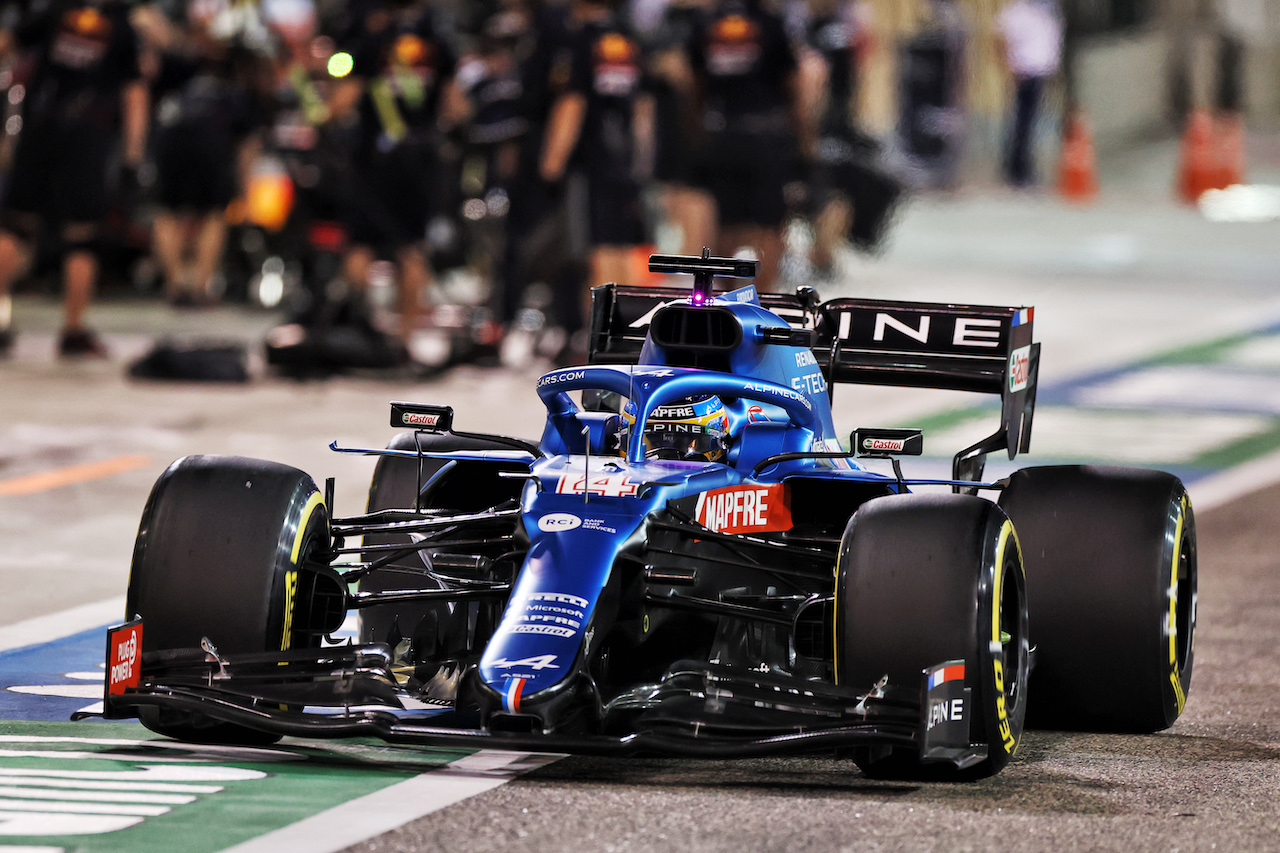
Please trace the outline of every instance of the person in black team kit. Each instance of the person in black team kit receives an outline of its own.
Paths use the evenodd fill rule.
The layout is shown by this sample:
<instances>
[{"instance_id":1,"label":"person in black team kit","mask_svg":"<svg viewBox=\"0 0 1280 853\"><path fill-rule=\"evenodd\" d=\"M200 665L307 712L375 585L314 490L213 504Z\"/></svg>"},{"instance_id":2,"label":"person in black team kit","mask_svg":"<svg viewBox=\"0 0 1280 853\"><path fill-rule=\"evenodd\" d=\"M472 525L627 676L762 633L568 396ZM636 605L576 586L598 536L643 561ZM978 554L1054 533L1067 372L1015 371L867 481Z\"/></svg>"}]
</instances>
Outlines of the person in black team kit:
<instances>
[{"instance_id":1,"label":"person in black team kit","mask_svg":"<svg viewBox=\"0 0 1280 853\"><path fill-rule=\"evenodd\" d=\"M691 64L700 82L705 105L702 116L706 143L694 173L695 180L716 198L719 229L716 252L725 255L746 244L755 248L761 263L757 284L763 291L772 289L783 247L781 228L786 212L784 187L794 172L800 125L798 60L780 17L766 9L759 0L722 0L714 5L707 19L695 29L689 53Z\"/></svg>"},{"instance_id":2,"label":"person in black team kit","mask_svg":"<svg viewBox=\"0 0 1280 853\"><path fill-rule=\"evenodd\" d=\"M334 94L336 112L353 103L358 111L359 137L353 163L355 193L349 204L349 235L352 245L344 264L347 281L360 289L367 283L369 266L379 255L390 254L397 264L402 337L408 342L419 318L421 293L432 281L425 245L426 226L441 191L438 153L442 121L456 121L465 108L453 80L457 57L436 30L431 13L421 3L375 2L358 5L356 30L351 45L354 67L345 87Z\"/></svg>"},{"instance_id":3,"label":"person in black team kit","mask_svg":"<svg viewBox=\"0 0 1280 853\"><path fill-rule=\"evenodd\" d=\"M152 91L156 101L155 154L159 185L159 207L153 225L153 252L164 274L166 298L174 306L197 306L211 303L219 297L215 283L221 263L227 228L225 208L239 193L239 171L250 135L265 115L262 99L254 99L248 84L258 81L265 58L229 40L213 36L214 19L200 15L199 0L190 0L182 11L185 19L164 27L160 69Z\"/></svg>"},{"instance_id":4,"label":"person in black team kit","mask_svg":"<svg viewBox=\"0 0 1280 853\"><path fill-rule=\"evenodd\" d=\"M644 240L639 182L652 136L652 98L642 90L642 57L638 43L621 29L607 0L577 0L573 13L579 25L571 40L570 73L567 88L552 107L542 151L541 174L549 182L563 181L570 221L570 242L589 247L589 284L630 283L630 251Z\"/></svg>"},{"instance_id":5,"label":"person in black team kit","mask_svg":"<svg viewBox=\"0 0 1280 853\"><path fill-rule=\"evenodd\" d=\"M148 94L139 66L139 45L124 3L109 0L99 3L55 2L21 23L13 33L4 33L2 49L13 45L33 50L35 65L24 100L23 123L0 214L0 354L13 342L9 319L9 289L26 266L42 227L58 231L64 283L64 324L58 344L62 356L103 356L106 349L82 321L98 279L98 261L94 245L99 223L109 209L108 171L117 136L124 130L123 164L136 168L143 159L148 116Z\"/></svg>"}]
</instances>

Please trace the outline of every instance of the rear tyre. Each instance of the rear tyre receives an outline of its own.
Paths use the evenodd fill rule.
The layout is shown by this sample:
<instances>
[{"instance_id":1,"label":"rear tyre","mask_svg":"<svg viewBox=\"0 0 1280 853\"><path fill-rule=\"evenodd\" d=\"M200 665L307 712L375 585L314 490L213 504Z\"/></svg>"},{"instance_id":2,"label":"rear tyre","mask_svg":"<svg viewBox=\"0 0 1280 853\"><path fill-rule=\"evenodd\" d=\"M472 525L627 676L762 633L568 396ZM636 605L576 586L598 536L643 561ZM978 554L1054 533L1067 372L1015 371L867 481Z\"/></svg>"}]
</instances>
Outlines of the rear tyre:
<instances>
[{"instance_id":1,"label":"rear tyre","mask_svg":"<svg viewBox=\"0 0 1280 853\"><path fill-rule=\"evenodd\" d=\"M887 674L890 684L918 690L926 667L952 660L965 660L965 685L971 689L970 743L983 758L962 770L949 763L922 763L917 749L876 747L854 750L854 759L866 775L881 778L956 780L987 777L1000 771L1016 752L1025 719L1028 660L1026 587L1018 538L1011 523L994 503L972 496L904 494L874 499L859 507L844 531L837 567L835 643L837 683L856 689L868 689Z\"/></svg>"},{"instance_id":2,"label":"rear tyre","mask_svg":"<svg viewBox=\"0 0 1280 853\"><path fill-rule=\"evenodd\" d=\"M324 562L330 547L329 519L320 492L308 474L278 463L229 456L192 456L177 460L159 477L146 504L135 545L127 599L127 617L140 616L144 619L143 652L198 648L207 637L220 654L259 653L318 646L320 638L303 623L298 592L300 571L306 566ZM143 708L139 715L145 726L158 733L183 740L211 743L270 743L280 738L238 725L216 722L200 715Z\"/></svg>"},{"instance_id":3,"label":"rear tyre","mask_svg":"<svg viewBox=\"0 0 1280 853\"><path fill-rule=\"evenodd\" d=\"M1154 732L1171 726L1183 710L1192 672L1198 571L1194 514L1184 486L1173 474L1140 469L1064 466L1022 469L1012 475L999 503L1017 526L1026 559L1036 658L1030 723L1036 727L1086 731Z\"/></svg>"}]
</instances>

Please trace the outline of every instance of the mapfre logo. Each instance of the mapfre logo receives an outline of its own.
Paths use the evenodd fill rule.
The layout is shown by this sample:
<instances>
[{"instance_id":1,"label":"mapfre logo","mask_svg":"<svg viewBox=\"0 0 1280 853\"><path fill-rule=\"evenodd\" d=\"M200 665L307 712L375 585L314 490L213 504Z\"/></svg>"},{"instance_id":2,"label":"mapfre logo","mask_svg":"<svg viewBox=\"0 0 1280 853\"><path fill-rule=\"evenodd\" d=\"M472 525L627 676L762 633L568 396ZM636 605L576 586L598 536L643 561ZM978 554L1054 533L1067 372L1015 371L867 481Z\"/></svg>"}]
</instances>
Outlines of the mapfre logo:
<instances>
[{"instance_id":1,"label":"mapfre logo","mask_svg":"<svg viewBox=\"0 0 1280 853\"><path fill-rule=\"evenodd\" d=\"M434 426L438 424L441 416L437 414L431 414L408 412L402 414L402 420L405 425L412 426Z\"/></svg>"},{"instance_id":2,"label":"mapfre logo","mask_svg":"<svg viewBox=\"0 0 1280 853\"><path fill-rule=\"evenodd\" d=\"M789 496L785 485L781 484L754 486L737 486L714 490L701 494L698 499L696 514L697 522L713 531L735 534L740 533L790 530L793 525L789 505Z\"/></svg>"},{"instance_id":3,"label":"mapfre logo","mask_svg":"<svg viewBox=\"0 0 1280 853\"><path fill-rule=\"evenodd\" d=\"M1028 345L1014 350L1010 355L1009 362L1009 392L1014 393L1026 389L1029 383L1030 361L1030 353L1031 347Z\"/></svg>"},{"instance_id":4,"label":"mapfre logo","mask_svg":"<svg viewBox=\"0 0 1280 853\"><path fill-rule=\"evenodd\" d=\"M551 513L540 518L538 524L540 530L551 533L569 531L582 526L582 518L570 513Z\"/></svg>"}]
</instances>

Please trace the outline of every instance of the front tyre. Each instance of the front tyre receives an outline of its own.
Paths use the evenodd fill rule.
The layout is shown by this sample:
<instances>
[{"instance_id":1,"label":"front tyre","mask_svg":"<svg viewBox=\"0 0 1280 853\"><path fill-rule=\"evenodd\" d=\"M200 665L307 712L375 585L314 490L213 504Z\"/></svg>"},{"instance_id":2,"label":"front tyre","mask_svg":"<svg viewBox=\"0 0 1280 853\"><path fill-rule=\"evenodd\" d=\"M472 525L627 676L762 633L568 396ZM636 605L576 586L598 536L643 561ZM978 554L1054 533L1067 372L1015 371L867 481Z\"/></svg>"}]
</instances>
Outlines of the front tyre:
<instances>
[{"instance_id":1,"label":"front tyre","mask_svg":"<svg viewBox=\"0 0 1280 853\"><path fill-rule=\"evenodd\" d=\"M302 471L272 462L227 456L189 456L175 462L160 476L147 501L136 540L128 592L126 618L143 617L143 653L172 649L198 649L205 637L223 654L260 653L318 646L323 631L307 623L303 615L311 612L298 591L308 585L299 579L308 566L323 565L331 548L328 514L316 484ZM218 743L265 743L279 737L190 714L143 708L139 719L153 731L183 740Z\"/></svg>"},{"instance_id":2,"label":"front tyre","mask_svg":"<svg viewBox=\"0 0 1280 853\"><path fill-rule=\"evenodd\" d=\"M950 763L923 763L917 750L898 748L856 749L855 760L864 773L874 777L955 780L981 778L1000 772L1016 752L1025 719L1028 651L1026 584L1018 538L1009 519L993 503L973 496L907 494L874 499L859 507L846 527L837 564L835 648L837 683L859 690L870 687L886 674L891 684L918 691L925 667L953 660L965 660L965 683L972 691L969 738L975 761L962 769Z\"/></svg>"}]
</instances>

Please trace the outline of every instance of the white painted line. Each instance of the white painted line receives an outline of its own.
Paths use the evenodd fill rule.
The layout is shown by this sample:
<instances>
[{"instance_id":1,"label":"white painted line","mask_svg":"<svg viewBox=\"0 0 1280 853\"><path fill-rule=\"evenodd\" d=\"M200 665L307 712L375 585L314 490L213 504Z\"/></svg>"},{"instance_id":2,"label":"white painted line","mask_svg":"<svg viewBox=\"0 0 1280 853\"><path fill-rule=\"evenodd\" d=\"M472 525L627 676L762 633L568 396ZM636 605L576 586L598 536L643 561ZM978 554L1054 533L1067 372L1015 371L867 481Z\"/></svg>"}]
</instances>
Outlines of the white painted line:
<instances>
[{"instance_id":1,"label":"white painted line","mask_svg":"<svg viewBox=\"0 0 1280 853\"><path fill-rule=\"evenodd\" d=\"M142 792L129 790L119 791L87 790L44 790L39 788L23 785L8 786L0 784L0 797L17 798L24 800L53 800L62 802L131 803L148 803L172 805L180 805L194 802L198 797L193 794L183 794Z\"/></svg>"},{"instance_id":2,"label":"white painted line","mask_svg":"<svg viewBox=\"0 0 1280 853\"><path fill-rule=\"evenodd\" d=\"M306 850L310 853L330 853L379 835L432 812L495 788L521 774L554 762L563 756L484 750L453 762L443 768L425 773L227 849L222 853L277 853L281 850Z\"/></svg>"},{"instance_id":3,"label":"white painted line","mask_svg":"<svg viewBox=\"0 0 1280 853\"><path fill-rule=\"evenodd\" d=\"M167 793L192 794L218 793L223 790L224 786L169 783L150 783L131 781L100 781L89 779L54 778L43 775L41 771L24 768L2 768L0 772L0 785L27 786L84 790L149 791Z\"/></svg>"},{"instance_id":4,"label":"white painted line","mask_svg":"<svg viewBox=\"0 0 1280 853\"><path fill-rule=\"evenodd\" d=\"M93 803L59 802L0 799L0 812L43 812L77 814L128 815L145 817L162 815L171 811L170 806L156 805L143 805L120 803Z\"/></svg>"},{"instance_id":5,"label":"white painted line","mask_svg":"<svg viewBox=\"0 0 1280 853\"><path fill-rule=\"evenodd\" d=\"M103 627L123 621L127 598L123 595L107 600L71 608L61 612L33 618L6 626L0 627L0 652L28 646L51 642L96 627ZM105 655L105 632L103 639Z\"/></svg>"},{"instance_id":6,"label":"white painted line","mask_svg":"<svg viewBox=\"0 0 1280 853\"><path fill-rule=\"evenodd\" d=\"M1243 464L1205 477L1189 485L1188 489L1194 510L1200 513L1225 504L1235 499L1270 486L1280 482L1280 450Z\"/></svg>"}]
</instances>

